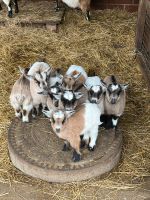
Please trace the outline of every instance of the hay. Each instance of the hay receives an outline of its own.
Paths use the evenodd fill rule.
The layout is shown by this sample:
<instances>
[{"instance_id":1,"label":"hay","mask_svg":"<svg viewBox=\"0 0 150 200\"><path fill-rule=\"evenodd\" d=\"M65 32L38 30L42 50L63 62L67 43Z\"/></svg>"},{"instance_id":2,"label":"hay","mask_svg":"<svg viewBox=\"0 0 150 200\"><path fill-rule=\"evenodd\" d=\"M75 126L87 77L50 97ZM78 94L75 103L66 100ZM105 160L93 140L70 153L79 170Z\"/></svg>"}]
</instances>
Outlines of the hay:
<instances>
[{"instance_id":1,"label":"hay","mask_svg":"<svg viewBox=\"0 0 150 200\"><path fill-rule=\"evenodd\" d=\"M93 11L93 19L91 23L84 20L83 15L76 11L71 11L67 12L65 21L58 34L52 33L42 29L37 29L19 28L12 25L0 29L0 72L1 76L0 81L0 104L1 108L0 119L0 182L12 182L27 183L31 185L36 185L38 189L47 194L53 199L77 199L84 198L97 199L96 196L101 188L118 189L126 189L138 187L144 182L144 177L149 176L150 162L149 152L150 134L149 136L150 129L149 124L150 120L149 109L148 105L150 96L147 90L146 84L142 76L135 58L134 50L135 28L137 13L131 14L117 10L107 10L103 11ZM87 71L90 68L95 69L98 75L103 78L107 75L112 74L116 74L123 83L129 83L128 98L125 113L119 125L124 137L122 158L118 166L110 173L105 175L103 179L97 178L79 183L70 183L61 185L57 184L51 184L26 176L15 168L9 160L7 146L7 129L14 114L12 109L9 104L9 96L12 85L19 75L17 66L27 67L31 63L35 62L38 58L46 58L47 62L56 67L62 67L65 71L70 64L75 64L84 66Z\"/></svg>"}]
</instances>

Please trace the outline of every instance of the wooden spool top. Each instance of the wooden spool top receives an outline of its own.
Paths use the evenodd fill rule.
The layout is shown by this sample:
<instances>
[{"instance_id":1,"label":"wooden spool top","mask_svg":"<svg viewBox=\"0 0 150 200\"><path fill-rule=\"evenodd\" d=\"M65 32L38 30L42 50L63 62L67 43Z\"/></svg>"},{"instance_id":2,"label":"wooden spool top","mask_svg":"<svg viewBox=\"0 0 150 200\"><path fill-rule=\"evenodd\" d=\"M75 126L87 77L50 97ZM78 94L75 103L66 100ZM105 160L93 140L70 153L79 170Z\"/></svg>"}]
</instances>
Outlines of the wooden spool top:
<instances>
[{"instance_id":1,"label":"wooden spool top","mask_svg":"<svg viewBox=\"0 0 150 200\"><path fill-rule=\"evenodd\" d=\"M100 175L111 170L118 162L120 157L121 152L122 138L122 134L115 134L110 131L99 134L96 148L94 152L89 152L86 148L81 150L82 154L82 161L75 163L71 160L72 155L72 151L62 152L63 140L59 139L52 131L49 120L43 117L38 117L37 119L32 121L32 123L23 123L18 119L15 118L12 122L8 134L8 145L9 149L10 157L14 165L19 169L25 173L34 177L42 179L51 182L62 182L79 181L83 180Z\"/></svg>"}]
</instances>

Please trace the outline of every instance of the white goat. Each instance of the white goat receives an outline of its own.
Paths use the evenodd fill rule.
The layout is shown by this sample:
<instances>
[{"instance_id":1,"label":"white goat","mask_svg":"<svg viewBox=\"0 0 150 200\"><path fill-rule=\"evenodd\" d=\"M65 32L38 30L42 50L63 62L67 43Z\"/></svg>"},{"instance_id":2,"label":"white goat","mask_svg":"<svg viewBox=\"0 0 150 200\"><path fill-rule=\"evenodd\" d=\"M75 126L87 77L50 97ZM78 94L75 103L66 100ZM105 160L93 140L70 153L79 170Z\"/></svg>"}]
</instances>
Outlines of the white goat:
<instances>
[{"instance_id":1,"label":"white goat","mask_svg":"<svg viewBox=\"0 0 150 200\"><path fill-rule=\"evenodd\" d=\"M91 0L62 0L62 2L63 2L67 5L72 8L80 8L84 14L86 18L86 20L88 20L89 22L90 18L90 6ZM59 10L59 0L56 0L56 5L57 3L56 7L56 10Z\"/></svg>"},{"instance_id":2,"label":"white goat","mask_svg":"<svg viewBox=\"0 0 150 200\"><path fill-rule=\"evenodd\" d=\"M43 112L46 116L50 118L52 128L57 135L59 137L69 142L71 146L74 150L73 156L72 158L75 162L80 160L81 159L80 146L80 136L84 135L83 136L83 140L88 144L89 144L89 150L94 150L94 146L95 147L98 134L98 126L101 124L100 119L100 110L96 104L87 103L83 105L79 109L74 112L75 111L67 111L69 112L59 109L55 110L52 112L44 110Z\"/></svg>"},{"instance_id":3,"label":"white goat","mask_svg":"<svg viewBox=\"0 0 150 200\"><path fill-rule=\"evenodd\" d=\"M12 89L10 97L10 102L15 111L16 118L17 117L21 117L22 114L22 121L25 122L29 122L29 114L33 107L32 97L30 91L30 81L28 79L26 72L26 70L20 68L20 71L22 75L20 77L15 83Z\"/></svg>"},{"instance_id":4,"label":"white goat","mask_svg":"<svg viewBox=\"0 0 150 200\"><path fill-rule=\"evenodd\" d=\"M10 17L11 18L13 14L12 9L12 4L16 5L15 6L15 13L18 13L19 11L18 4L18 0L0 0L3 1L5 3L8 9L8 17ZM2 9L1 4L0 2L0 11Z\"/></svg>"}]
</instances>

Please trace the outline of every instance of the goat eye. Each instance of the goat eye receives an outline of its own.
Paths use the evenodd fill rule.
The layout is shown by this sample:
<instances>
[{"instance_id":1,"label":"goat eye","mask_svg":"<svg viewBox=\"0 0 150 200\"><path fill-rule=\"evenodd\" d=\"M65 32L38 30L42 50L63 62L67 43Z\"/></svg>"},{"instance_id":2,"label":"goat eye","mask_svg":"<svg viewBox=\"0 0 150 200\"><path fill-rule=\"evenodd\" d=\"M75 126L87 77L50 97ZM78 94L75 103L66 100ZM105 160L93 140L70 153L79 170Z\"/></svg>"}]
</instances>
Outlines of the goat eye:
<instances>
[{"instance_id":1,"label":"goat eye","mask_svg":"<svg viewBox=\"0 0 150 200\"><path fill-rule=\"evenodd\" d=\"M40 85L40 81L39 81L36 79L34 79L37 84Z\"/></svg>"},{"instance_id":2,"label":"goat eye","mask_svg":"<svg viewBox=\"0 0 150 200\"><path fill-rule=\"evenodd\" d=\"M58 107L58 101L54 101L56 102L54 103L55 107Z\"/></svg>"}]
</instances>

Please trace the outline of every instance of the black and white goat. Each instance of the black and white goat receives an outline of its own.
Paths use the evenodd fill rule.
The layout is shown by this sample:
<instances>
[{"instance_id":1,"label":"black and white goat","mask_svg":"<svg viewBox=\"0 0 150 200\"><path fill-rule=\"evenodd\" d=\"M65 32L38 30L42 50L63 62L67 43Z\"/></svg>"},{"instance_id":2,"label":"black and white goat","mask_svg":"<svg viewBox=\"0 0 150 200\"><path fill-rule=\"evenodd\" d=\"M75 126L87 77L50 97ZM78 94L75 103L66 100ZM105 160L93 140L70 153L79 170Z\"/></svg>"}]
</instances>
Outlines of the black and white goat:
<instances>
[{"instance_id":1,"label":"black and white goat","mask_svg":"<svg viewBox=\"0 0 150 200\"><path fill-rule=\"evenodd\" d=\"M18 4L18 0L2 0L6 5L8 9L8 17L10 17L10 19L13 15L12 8L13 3L15 7L15 13L18 13L19 11ZM2 7L0 2L0 10L2 10Z\"/></svg>"},{"instance_id":2,"label":"black and white goat","mask_svg":"<svg viewBox=\"0 0 150 200\"><path fill-rule=\"evenodd\" d=\"M86 88L88 92L88 101L91 103L99 104L98 105L102 114L104 113L104 95L106 90L106 86L104 82L97 76L90 76L92 77L88 77L84 85Z\"/></svg>"},{"instance_id":3,"label":"black and white goat","mask_svg":"<svg viewBox=\"0 0 150 200\"><path fill-rule=\"evenodd\" d=\"M103 126L107 129L116 127L118 122L119 117L122 116L125 108L126 98L126 90L128 86L128 84L122 84L118 83L115 77L116 76L108 76L104 79L104 83L105 81L107 87L104 104L104 115L101 116L101 121L103 122Z\"/></svg>"},{"instance_id":4,"label":"black and white goat","mask_svg":"<svg viewBox=\"0 0 150 200\"><path fill-rule=\"evenodd\" d=\"M44 110L43 112L46 116L50 118L51 124L52 127L57 136L63 139L69 143L74 150L72 158L74 162L79 161L81 158L80 147L80 143L81 141L80 136L83 136L83 140L89 145L89 150L94 150L94 146L95 147L98 134L98 128L101 123L100 120L100 116L101 114L97 104L86 103L83 105L81 105L80 109L79 109L75 111L66 111L61 109L57 109L52 111L53 112Z\"/></svg>"},{"instance_id":5,"label":"black and white goat","mask_svg":"<svg viewBox=\"0 0 150 200\"><path fill-rule=\"evenodd\" d=\"M72 8L80 8L84 14L87 21L88 20L89 22L90 18L90 8L91 0L60 0L68 6ZM59 0L56 0L56 11L59 10Z\"/></svg>"}]
</instances>

